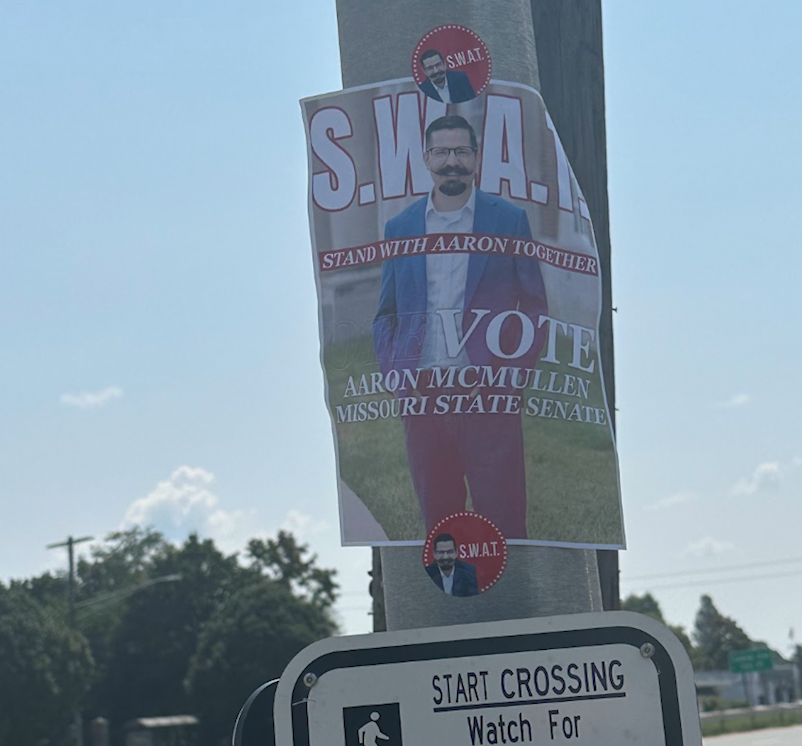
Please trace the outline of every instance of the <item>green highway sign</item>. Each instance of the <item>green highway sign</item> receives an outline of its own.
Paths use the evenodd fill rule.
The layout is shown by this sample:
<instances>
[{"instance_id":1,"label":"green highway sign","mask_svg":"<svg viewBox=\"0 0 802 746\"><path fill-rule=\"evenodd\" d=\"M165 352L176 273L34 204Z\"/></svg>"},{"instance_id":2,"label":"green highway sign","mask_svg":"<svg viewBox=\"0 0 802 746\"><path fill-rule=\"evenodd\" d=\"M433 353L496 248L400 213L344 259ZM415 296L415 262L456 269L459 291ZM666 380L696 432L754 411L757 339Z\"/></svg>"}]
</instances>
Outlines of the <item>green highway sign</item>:
<instances>
[{"instance_id":1,"label":"green highway sign","mask_svg":"<svg viewBox=\"0 0 802 746\"><path fill-rule=\"evenodd\" d=\"M772 652L768 649L764 648L755 650L743 650L730 653L729 660L731 671L735 673L745 673L769 670L773 668Z\"/></svg>"}]
</instances>

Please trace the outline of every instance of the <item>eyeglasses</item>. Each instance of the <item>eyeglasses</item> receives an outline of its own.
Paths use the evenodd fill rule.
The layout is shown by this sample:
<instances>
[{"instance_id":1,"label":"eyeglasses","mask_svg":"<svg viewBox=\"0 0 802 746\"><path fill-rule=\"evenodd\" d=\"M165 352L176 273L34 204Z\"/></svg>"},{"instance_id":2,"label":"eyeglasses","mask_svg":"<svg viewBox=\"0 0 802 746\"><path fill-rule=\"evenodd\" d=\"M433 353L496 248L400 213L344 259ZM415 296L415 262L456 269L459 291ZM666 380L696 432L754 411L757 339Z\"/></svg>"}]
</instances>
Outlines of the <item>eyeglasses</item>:
<instances>
[{"instance_id":1,"label":"eyeglasses","mask_svg":"<svg viewBox=\"0 0 802 746\"><path fill-rule=\"evenodd\" d=\"M438 147L429 148L425 151L433 161L444 161L448 159L449 155L453 152L457 159L464 162L470 161L477 154L477 149L473 147L463 146L454 148Z\"/></svg>"},{"instance_id":2,"label":"eyeglasses","mask_svg":"<svg viewBox=\"0 0 802 746\"><path fill-rule=\"evenodd\" d=\"M439 69L445 69L445 65L443 61L440 61L435 63L428 65L424 63L422 66L424 71L428 74L429 73Z\"/></svg>"}]
</instances>

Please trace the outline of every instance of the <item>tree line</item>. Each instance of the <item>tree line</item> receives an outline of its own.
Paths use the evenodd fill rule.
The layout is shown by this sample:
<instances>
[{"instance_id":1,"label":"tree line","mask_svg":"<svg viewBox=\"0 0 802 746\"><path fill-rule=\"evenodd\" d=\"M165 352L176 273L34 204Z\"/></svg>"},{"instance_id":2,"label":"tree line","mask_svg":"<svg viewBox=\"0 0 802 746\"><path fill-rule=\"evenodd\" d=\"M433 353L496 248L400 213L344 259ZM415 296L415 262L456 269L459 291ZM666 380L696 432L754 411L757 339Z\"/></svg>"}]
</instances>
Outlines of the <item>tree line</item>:
<instances>
[{"instance_id":1,"label":"tree line","mask_svg":"<svg viewBox=\"0 0 802 746\"><path fill-rule=\"evenodd\" d=\"M66 573L48 573L0 586L0 744L43 746L72 746L76 740L69 727L77 710L86 722L99 716L109 720L112 745L122 745L125 722L141 717L193 714L199 718L198 746L228 745L237 713L253 690L266 681L278 677L294 655L310 643L338 632L331 608L337 597L336 570L317 567L316 558L290 534L281 531L275 539L251 539L243 556L225 554L210 540L191 535L178 547L154 530L136 528L112 533L75 564L75 628L68 624L68 579Z\"/></svg>"},{"instance_id":2,"label":"tree line","mask_svg":"<svg viewBox=\"0 0 802 746\"><path fill-rule=\"evenodd\" d=\"M243 555L223 553L211 540L191 535L179 546L152 529L135 528L110 534L76 562L74 628L68 624L68 579L66 573L46 573L0 586L0 743L21 746L72 746L76 739L69 729L77 710L86 722L100 716L110 721L112 746L122 746L126 722L142 717L194 714L198 719L198 746L219 746L230 743L233 725L240 707L259 685L280 675L293 656L308 644L339 632L331 610L337 596L336 570L318 567L314 556L290 534L282 531L274 538L250 540ZM727 670L732 651L768 646L749 637L734 620L720 613L709 595L702 596L692 631L667 624L684 645L696 670ZM624 598L621 609L646 614L666 624L658 602L650 593ZM802 647L797 645L794 660L802 665Z\"/></svg>"},{"instance_id":3,"label":"tree line","mask_svg":"<svg viewBox=\"0 0 802 746\"><path fill-rule=\"evenodd\" d=\"M690 634L683 627L667 623L657 600L648 592L642 595L631 594L621 602L622 610L632 611L650 616L669 627L682 643L686 650L696 671L729 670L729 655L735 651L770 647L765 642L752 640L744 630L731 618L720 612L709 595L701 595L700 606L695 616L693 629ZM802 666L802 646L796 645L792 660L798 665ZM771 650L776 663L785 661L782 655L776 651Z\"/></svg>"}]
</instances>

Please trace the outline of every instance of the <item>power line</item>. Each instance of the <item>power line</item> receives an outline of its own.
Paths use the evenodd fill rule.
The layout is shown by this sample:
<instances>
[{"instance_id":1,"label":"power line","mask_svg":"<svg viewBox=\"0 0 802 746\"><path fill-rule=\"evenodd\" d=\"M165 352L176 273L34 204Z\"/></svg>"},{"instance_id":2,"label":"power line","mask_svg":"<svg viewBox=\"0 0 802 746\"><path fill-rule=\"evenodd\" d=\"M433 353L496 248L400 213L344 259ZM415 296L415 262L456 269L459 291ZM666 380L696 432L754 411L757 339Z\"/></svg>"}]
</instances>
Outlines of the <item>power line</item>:
<instances>
[{"instance_id":1,"label":"power line","mask_svg":"<svg viewBox=\"0 0 802 746\"><path fill-rule=\"evenodd\" d=\"M124 599L144 589L160 583L174 582L182 580L181 574L171 574L147 580L139 584L107 593L75 604L76 611L84 611L88 609L90 613L95 610L96 605Z\"/></svg>"},{"instance_id":2,"label":"power line","mask_svg":"<svg viewBox=\"0 0 802 746\"><path fill-rule=\"evenodd\" d=\"M673 584L660 584L648 587L649 591L655 591L669 589L683 588L697 586L714 586L724 584L733 583L748 582L754 580L761 580L788 577L797 577L802 575L802 570L796 572L778 573L732 578L728 578L712 579Z\"/></svg>"},{"instance_id":3,"label":"power line","mask_svg":"<svg viewBox=\"0 0 802 746\"><path fill-rule=\"evenodd\" d=\"M622 581L626 582L665 578L680 577L684 576L710 574L763 567L783 565L802 562L802 557L777 560L727 566L716 568L687 570L689 571L671 573L655 574L631 577L622 576Z\"/></svg>"}]
</instances>

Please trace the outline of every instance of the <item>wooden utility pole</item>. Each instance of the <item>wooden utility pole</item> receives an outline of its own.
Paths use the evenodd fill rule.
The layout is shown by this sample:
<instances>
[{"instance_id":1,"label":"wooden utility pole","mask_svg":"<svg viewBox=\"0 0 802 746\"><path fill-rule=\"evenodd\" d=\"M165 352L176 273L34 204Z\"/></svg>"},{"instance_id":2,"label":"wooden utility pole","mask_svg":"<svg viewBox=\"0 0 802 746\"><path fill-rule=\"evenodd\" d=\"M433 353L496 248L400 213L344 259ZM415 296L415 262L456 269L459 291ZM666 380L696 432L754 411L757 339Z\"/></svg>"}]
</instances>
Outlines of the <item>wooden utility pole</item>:
<instances>
[{"instance_id":1,"label":"wooden utility pole","mask_svg":"<svg viewBox=\"0 0 802 746\"><path fill-rule=\"evenodd\" d=\"M93 540L94 537L87 536L78 538L77 539L69 536L66 541L47 545L47 549L67 547L69 567L68 574L68 625L70 629L75 629L75 594L74 590L75 582L74 551L75 545L85 542ZM76 746L82 746L83 742L83 727L80 709L76 708L74 715L73 725L75 732L75 742Z\"/></svg>"},{"instance_id":2,"label":"wooden utility pole","mask_svg":"<svg viewBox=\"0 0 802 746\"><path fill-rule=\"evenodd\" d=\"M591 215L600 261L602 284L602 311L599 326L599 349L610 419L615 430L615 393L609 211L608 203L602 15L600 0L531 0L534 35L539 62L540 90L581 188ZM618 555L616 550L598 550L597 557L604 610L620 609Z\"/></svg>"}]
</instances>

